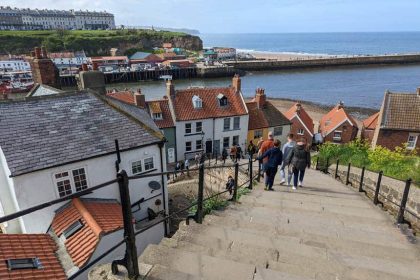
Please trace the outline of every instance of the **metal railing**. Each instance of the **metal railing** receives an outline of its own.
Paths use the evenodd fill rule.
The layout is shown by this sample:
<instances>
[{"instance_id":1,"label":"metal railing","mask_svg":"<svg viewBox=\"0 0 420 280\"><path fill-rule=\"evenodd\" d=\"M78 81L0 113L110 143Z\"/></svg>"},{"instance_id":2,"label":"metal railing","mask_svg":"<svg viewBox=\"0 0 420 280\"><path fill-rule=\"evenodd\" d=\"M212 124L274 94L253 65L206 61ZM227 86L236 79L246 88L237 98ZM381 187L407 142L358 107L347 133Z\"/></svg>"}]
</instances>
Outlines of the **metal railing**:
<instances>
[{"instance_id":1,"label":"metal railing","mask_svg":"<svg viewBox=\"0 0 420 280\"><path fill-rule=\"evenodd\" d=\"M129 182L133 180L173 174L173 171L128 176L126 171L118 169L121 161L118 144L116 140L117 159L115 163L117 171L116 179L108 181L79 192L54 200L50 201L7 215L0 217L0 224L26 215L45 208L83 196L116 183L118 183L121 204L123 215L124 232L122 240L115 244L105 252L82 267L75 273L71 275L68 279L75 279L112 252L122 245L126 244L125 254L123 259L113 261L111 267L114 274L118 274L118 265L124 266L127 270L129 279L136 279L139 275L138 258L136 246L136 236L150 229L159 224L164 223L166 229L166 223L175 216L197 206L195 214L187 217L187 225L192 217L198 223L202 223L204 215L203 208L204 202L215 197L220 196L230 190L224 190L205 198L204 195L204 182L205 170L223 168L234 168L235 180L234 188L232 197L229 201L237 201L238 189L244 187L251 189L254 180L258 175L252 174L252 158L249 159L247 163L241 164L236 162L232 165L217 165L205 167L204 156L199 164L198 168L192 168L188 170L191 172L198 171L199 176L197 201L184 208L173 213L167 214L165 210L164 217L159 217L154 221L136 232L134 228L129 189ZM249 179L238 187L238 182L239 166L248 165L249 175Z\"/></svg>"},{"instance_id":2,"label":"metal railing","mask_svg":"<svg viewBox=\"0 0 420 280\"><path fill-rule=\"evenodd\" d=\"M409 209L406 208L410 189L412 182L412 178L405 179L405 185L402 197L400 203L397 203L380 192L382 179L383 175L383 171L379 171L375 188L372 188L365 184L364 185L365 171L367 167L363 166L361 171L360 180L358 188L358 191L361 192L367 193L365 189L371 190L373 194L373 203L376 205L380 204L384 206L383 202L380 201L379 198L386 200L398 208L398 213L396 219L396 223L399 224L407 223L410 225L409 221L405 220L405 213L407 213L420 221L420 217L415 213ZM321 161L319 157L317 157L316 165L315 169L320 171L326 174L329 174L329 166L330 158L322 159L322 161L326 165L322 165ZM345 182L346 185L353 185L350 181L351 163L348 163ZM339 170L339 159L337 159L336 164L334 178L336 179L340 179Z\"/></svg>"}]
</instances>

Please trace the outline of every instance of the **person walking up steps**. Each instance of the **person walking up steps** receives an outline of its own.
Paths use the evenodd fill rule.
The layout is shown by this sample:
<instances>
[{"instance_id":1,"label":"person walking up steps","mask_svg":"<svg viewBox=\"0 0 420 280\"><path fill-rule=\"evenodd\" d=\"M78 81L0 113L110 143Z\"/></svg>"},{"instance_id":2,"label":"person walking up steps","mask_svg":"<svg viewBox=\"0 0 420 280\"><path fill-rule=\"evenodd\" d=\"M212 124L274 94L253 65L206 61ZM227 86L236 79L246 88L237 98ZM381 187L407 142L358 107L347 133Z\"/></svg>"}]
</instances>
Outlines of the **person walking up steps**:
<instances>
[{"instance_id":1,"label":"person walking up steps","mask_svg":"<svg viewBox=\"0 0 420 280\"><path fill-rule=\"evenodd\" d=\"M258 156L260 157L267 151L273 147L274 147L274 142L273 133L271 130L268 134L268 139L263 142L258 152ZM268 159L267 158L263 159L262 160L262 170L265 177L266 175L265 165L268 161Z\"/></svg>"},{"instance_id":2,"label":"person walking up steps","mask_svg":"<svg viewBox=\"0 0 420 280\"><path fill-rule=\"evenodd\" d=\"M293 173L293 189L295 190L298 185L299 180L299 187L302 187L302 184L305 172L305 169L310 167L311 161L310 156L310 152L306 148L306 138L301 138L297 143L297 144L289 154L286 163L291 164Z\"/></svg>"},{"instance_id":3,"label":"person walking up steps","mask_svg":"<svg viewBox=\"0 0 420 280\"><path fill-rule=\"evenodd\" d=\"M292 151L296 144L293 140L294 136L291 132L288 136L288 142L284 144L282 149L283 155L283 163L280 170L281 181L280 184L281 185L285 184L286 180L286 174L285 174L287 171L287 185L290 186L292 177L292 171L289 167L289 164L286 164L286 161L290 152ZM286 171L284 170L287 169Z\"/></svg>"},{"instance_id":4,"label":"person walking up steps","mask_svg":"<svg viewBox=\"0 0 420 280\"><path fill-rule=\"evenodd\" d=\"M265 164L265 170L266 174L265 179L265 190L268 190L273 191L273 187L275 176L277 172L278 168L278 166L282 164L283 159L283 155L281 150L280 148L281 142L277 139L276 139L273 144L274 146L267 151L258 158L259 159L263 159L267 158L267 162Z\"/></svg>"}]
</instances>

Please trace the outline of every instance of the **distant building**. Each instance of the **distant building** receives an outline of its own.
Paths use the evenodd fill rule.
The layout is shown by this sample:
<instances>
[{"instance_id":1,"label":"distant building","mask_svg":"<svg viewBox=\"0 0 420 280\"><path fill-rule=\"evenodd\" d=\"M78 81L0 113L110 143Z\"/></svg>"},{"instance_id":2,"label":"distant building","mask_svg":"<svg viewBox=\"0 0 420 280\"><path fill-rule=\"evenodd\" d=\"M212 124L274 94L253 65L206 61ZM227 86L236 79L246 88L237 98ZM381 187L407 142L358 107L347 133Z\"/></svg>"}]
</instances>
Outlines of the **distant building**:
<instances>
[{"instance_id":1,"label":"distant building","mask_svg":"<svg viewBox=\"0 0 420 280\"><path fill-rule=\"evenodd\" d=\"M45 9L41 10L37 9L22 9L0 6L0 30L39 30L58 29L77 30L115 29L115 22L113 14L105 12L88 11L62 10L49 10Z\"/></svg>"},{"instance_id":2,"label":"distant building","mask_svg":"<svg viewBox=\"0 0 420 280\"><path fill-rule=\"evenodd\" d=\"M248 123L249 119L248 115L248 111L241 92L241 81L239 76L236 74L232 81L232 86L223 88L191 88L180 90L176 90L170 79L167 83L167 94L170 104L171 112L175 120L176 128L176 143L178 160L193 158L196 153L201 153L221 155L223 149L227 149L233 145L241 146L242 150L245 151L247 139Z\"/></svg>"},{"instance_id":3,"label":"distant building","mask_svg":"<svg viewBox=\"0 0 420 280\"><path fill-rule=\"evenodd\" d=\"M361 138L371 144L374 137L374 134L377 124L379 116L379 112L378 112L368 117L370 118L365 119L362 124L361 134Z\"/></svg>"},{"instance_id":4,"label":"distant building","mask_svg":"<svg viewBox=\"0 0 420 280\"><path fill-rule=\"evenodd\" d=\"M172 51L171 51L159 54L156 55L158 56L163 60L181 60L186 59L186 56L181 54L179 55Z\"/></svg>"},{"instance_id":5,"label":"distant building","mask_svg":"<svg viewBox=\"0 0 420 280\"><path fill-rule=\"evenodd\" d=\"M218 56L217 53L213 50L215 49L204 49L202 53L202 57L207 61L212 61L217 60Z\"/></svg>"},{"instance_id":6,"label":"distant building","mask_svg":"<svg viewBox=\"0 0 420 280\"><path fill-rule=\"evenodd\" d=\"M190 60L186 59L182 59L184 60L167 60L162 63L163 65L173 67L181 68L185 68L192 67L193 65Z\"/></svg>"},{"instance_id":7,"label":"distant building","mask_svg":"<svg viewBox=\"0 0 420 280\"><path fill-rule=\"evenodd\" d=\"M344 105L341 101L337 106L335 106L332 110L322 117L320 123L319 130L325 142L342 143L346 143L351 141L355 139L358 131L358 127L356 121L348 114L345 112Z\"/></svg>"},{"instance_id":8,"label":"distant building","mask_svg":"<svg viewBox=\"0 0 420 280\"><path fill-rule=\"evenodd\" d=\"M163 59L160 57L152 53L142 52L137 52L135 53L129 57L130 64L133 66L134 65L140 65L149 64L153 66L159 63L163 62Z\"/></svg>"},{"instance_id":9,"label":"distant building","mask_svg":"<svg viewBox=\"0 0 420 280\"><path fill-rule=\"evenodd\" d=\"M70 70L75 68L77 69L81 68L82 64L87 63L88 63L88 59L84 51L80 51L78 52L67 52L49 53L48 56L61 71L66 70Z\"/></svg>"},{"instance_id":10,"label":"distant building","mask_svg":"<svg viewBox=\"0 0 420 280\"><path fill-rule=\"evenodd\" d=\"M372 142L373 147L379 145L392 150L399 146L407 145L407 149L411 150L416 149L420 149L420 143L419 139L420 133L420 89L419 87L415 93L392 93L388 91L385 93L384 100L379 113Z\"/></svg>"},{"instance_id":11,"label":"distant building","mask_svg":"<svg viewBox=\"0 0 420 280\"><path fill-rule=\"evenodd\" d=\"M314 133L314 124L312 118L308 114L300 103L296 103L284 114L292 123L290 132L294 135L297 140L302 137L306 139L308 144L312 144Z\"/></svg>"},{"instance_id":12,"label":"distant building","mask_svg":"<svg viewBox=\"0 0 420 280\"><path fill-rule=\"evenodd\" d=\"M229 60L236 59L236 49L234 48L228 48L216 47L212 49L217 55L217 59L220 60Z\"/></svg>"},{"instance_id":13,"label":"distant building","mask_svg":"<svg viewBox=\"0 0 420 280\"><path fill-rule=\"evenodd\" d=\"M129 61L127 56L104 56L100 57L91 57L90 60L91 63L97 63L98 66L103 67L108 67L106 66L113 67L126 67L129 65Z\"/></svg>"},{"instance_id":14,"label":"distant building","mask_svg":"<svg viewBox=\"0 0 420 280\"><path fill-rule=\"evenodd\" d=\"M280 140L283 144L286 142L288 133L290 132L291 127L291 123L271 102L267 101L264 89L258 88L256 92L255 98L251 101L246 103L249 114L248 133L247 138L248 142L255 139L254 144L262 137L267 140L269 130L273 132L275 138Z\"/></svg>"},{"instance_id":15,"label":"distant building","mask_svg":"<svg viewBox=\"0 0 420 280\"><path fill-rule=\"evenodd\" d=\"M6 72L25 71L30 71L31 69L29 62L22 60L1 60L0 63L0 72Z\"/></svg>"}]
</instances>

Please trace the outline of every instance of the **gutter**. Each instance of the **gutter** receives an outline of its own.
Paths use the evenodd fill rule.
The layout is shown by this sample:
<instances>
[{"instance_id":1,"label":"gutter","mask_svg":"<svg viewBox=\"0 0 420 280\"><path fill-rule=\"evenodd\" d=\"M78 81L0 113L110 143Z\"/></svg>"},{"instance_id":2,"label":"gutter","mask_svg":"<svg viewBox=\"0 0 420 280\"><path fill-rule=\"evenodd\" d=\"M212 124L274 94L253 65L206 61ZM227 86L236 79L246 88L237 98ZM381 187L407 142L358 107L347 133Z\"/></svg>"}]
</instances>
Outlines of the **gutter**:
<instances>
[{"instance_id":1,"label":"gutter","mask_svg":"<svg viewBox=\"0 0 420 280\"><path fill-rule=\"evenodd\" d=\"M165 216L169 215L166 207L166 200L165 185L165 181L164 174L161 175L162 185L162 193L163 205ZM164 172L163 158L163 155L162 150L165 146L164 147L164 143L160 143L159 146L160 154L161 172ZM165 237L169 236L168 235L169 220L165 220L164 223L164 229Z\"/></svg>"}]
</instances>

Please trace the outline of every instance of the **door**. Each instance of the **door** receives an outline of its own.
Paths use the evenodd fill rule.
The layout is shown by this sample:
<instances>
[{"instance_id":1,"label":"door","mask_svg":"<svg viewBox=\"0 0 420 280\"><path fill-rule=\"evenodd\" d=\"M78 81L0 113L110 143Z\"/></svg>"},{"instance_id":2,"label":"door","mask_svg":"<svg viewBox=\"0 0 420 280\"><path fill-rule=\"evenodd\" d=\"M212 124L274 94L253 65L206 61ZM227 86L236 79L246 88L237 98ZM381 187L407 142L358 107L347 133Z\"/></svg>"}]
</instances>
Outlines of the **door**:
<instances>
[{"instance_id":1,"label":"door","mask_svg":"<svg viewBox=\"0 0 420 280\"><path fill-rule=\"evenodd\" d=\"M220 140L214 140L214 146L213 151L214 149L214 155L216 155L216 156L221 154L220 149Z\"/></svg>"},{"instance_id":2,"label":"door","mask_svg":"<svg viewBox=\"0 0 420 280\"><path fill-rule=\"evenodd\" d=\"M175 149L173 148L168 148L167 152L168 154L168 163L174 163L175 161Z\"/></svg>"},{"instance_id":3,"label":"door","mask_svg":"<svg viewBox=\"0 0 420 280\"><path fill-rule=\"evenodd\" d=\"M206 141L205 146L206 144L205 151L206 149L206 154L211 154L212 152L212 141L210 140L208 141Z\"/></svg>"}]
</instances>

